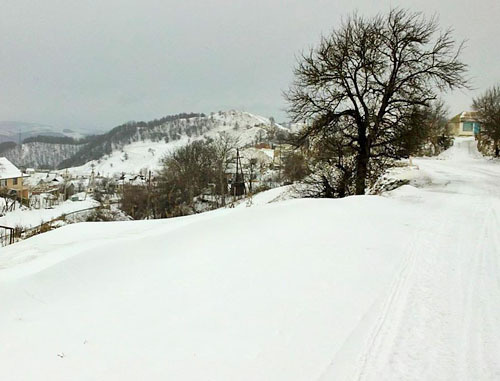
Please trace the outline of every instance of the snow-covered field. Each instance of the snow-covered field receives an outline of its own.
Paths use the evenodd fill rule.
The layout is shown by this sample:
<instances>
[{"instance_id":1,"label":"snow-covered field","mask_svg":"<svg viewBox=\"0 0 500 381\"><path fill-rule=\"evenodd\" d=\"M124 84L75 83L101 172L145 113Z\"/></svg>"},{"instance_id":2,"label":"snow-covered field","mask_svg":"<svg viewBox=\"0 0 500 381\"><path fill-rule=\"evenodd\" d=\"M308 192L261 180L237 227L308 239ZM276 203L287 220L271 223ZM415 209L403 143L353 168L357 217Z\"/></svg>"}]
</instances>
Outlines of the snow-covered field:
<instances>
[{"instance_id":1,"label":"snow-covered field","mask_svg":"<svg viewBox=\"0 0 500 381\"><path fill-rule=\"evenodd\" d=\"M281 194L257 195L254 207L226 209L188 217L151 221L73 224L0 250L0 374L1 380L444 380L491 380L500 379L500 164L477 157L473 141L460 139L442 158L417 160L411 184L382 196L351 197L338 200L291 200L266 204Z\"/></svg>"}]
</instances>

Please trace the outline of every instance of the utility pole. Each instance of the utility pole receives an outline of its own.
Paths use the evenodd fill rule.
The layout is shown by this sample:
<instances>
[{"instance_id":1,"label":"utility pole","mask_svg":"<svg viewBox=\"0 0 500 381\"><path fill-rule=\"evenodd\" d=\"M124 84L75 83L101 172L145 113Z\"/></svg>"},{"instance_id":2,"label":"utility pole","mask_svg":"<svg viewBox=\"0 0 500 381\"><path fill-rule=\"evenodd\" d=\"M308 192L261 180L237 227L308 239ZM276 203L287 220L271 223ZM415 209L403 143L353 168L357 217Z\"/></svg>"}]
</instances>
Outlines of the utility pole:
<instances>
[{"instance_id":1,"label":"utility pole","mask_svg":"<svg viewBox=\"0 0 500 381\"><path fill-rule=\"evenodd\" d=\"M281 178L282 164L282 151L283 147L282 144L282 140L280 139L278 140L279 148L279 185L280 187L282 182Z\"/></svg>"},{"instance_id":2,"label":"utility pole","mask_svg":"<svg viewBox=\"0 0 500 381\"><path fill-rule=\"evenodd\" d=\"M236 164L236 170L235 175L233 178L231 192L233 196L233 202L235 201L236 197L236 196L240 196L245 194L245 186L243 170L241 163L241 158L239 154L239 149L237 149Z\"/></svg>"},{"instance_id":3,"label":"utility pole","mask_svg":"<svg viewBox=\"0 0 500 381\"><path fill-rule=\"evenodd\" d=\"M237 193L236 186L238 182L238 173L239 155L239 150L237 147L236 165L236 171L235 176L233 182L233 203L234 203L236 196L236 191Z\"/></svg>"},{"instance_id":4,"label":"utility pole","mask_svg":"<svg viewBox=\"0 0 500 381\"><path fill-rule=\"evenodd\" d=\"M148 215L150 215L152 211L151 210L151 175L152 173L150 169L148 174L147 197L147 207Z\"/></svg>"}]
</instances>

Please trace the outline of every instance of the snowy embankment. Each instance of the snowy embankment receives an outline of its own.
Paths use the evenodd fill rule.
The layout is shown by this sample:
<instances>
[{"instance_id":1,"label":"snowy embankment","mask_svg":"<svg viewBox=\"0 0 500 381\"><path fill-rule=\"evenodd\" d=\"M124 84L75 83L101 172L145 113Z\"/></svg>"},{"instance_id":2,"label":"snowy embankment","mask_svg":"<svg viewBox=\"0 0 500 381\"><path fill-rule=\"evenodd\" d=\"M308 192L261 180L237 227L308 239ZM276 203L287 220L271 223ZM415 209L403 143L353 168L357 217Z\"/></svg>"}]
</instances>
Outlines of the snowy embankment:
<instances>
[{"instance_id":1,"label":"snowy embankment","mask_svg":"<svg viewBox=\"0 0 500 381\"><path fill-rule=\"evenodd\" d=\"M253 207L219 210L199 215L166 220L108 223L86 223L67 226L0 250L0 371L4 379L27 380L39 379L62 380L166 380L306 380L497 379L500 374L500 276L499 261L500 165L459 153L470 148L472 141L460 140L447 160L415 160L421 174L414 177L413 183L383 196L352 197L339 200L292 200Z\"/></svg>"},{"instance_id":2,"label":"snowy embankment","mask_svg":"<svg viewBox=\"0 0 500 381\"><path fill-rule=\"evenodd\" d=\"M281 201L292 199L298 197L292 185L286 185L260 192L254 195L250 198L244 199L239 201L239 203L234 207L239 208L244 208L264 205Z\"/></svg>"}]
</instances>

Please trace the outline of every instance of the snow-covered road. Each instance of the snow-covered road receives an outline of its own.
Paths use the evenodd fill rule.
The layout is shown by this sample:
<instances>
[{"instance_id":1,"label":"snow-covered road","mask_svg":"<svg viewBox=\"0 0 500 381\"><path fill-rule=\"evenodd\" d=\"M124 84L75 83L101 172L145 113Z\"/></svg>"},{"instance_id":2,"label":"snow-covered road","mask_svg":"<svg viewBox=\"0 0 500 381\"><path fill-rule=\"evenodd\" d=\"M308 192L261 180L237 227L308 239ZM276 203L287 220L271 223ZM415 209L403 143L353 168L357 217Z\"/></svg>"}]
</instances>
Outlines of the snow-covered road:
<instances>
[{"instance_id":1,"label":"snow-covered road","mask_svg":"<svg viewBox=\"0 0 500 381\"><path fill-rule=\"evenodd\" d=\"M404 263L394 276L392 285L388 288L370 327L363 335L361 363L355 365L354 379L365 380L495 380L500 378L500 163L483 159L476 151L475 142L470 139L457 139L454 147L441 156L442 160L415 160L422 176L417 182L424 187L413 192L404 189L394 192L394 196L420 205L421 213L414 225L415 238L406 250Z\"/></svg>"},{"instance_id":2,"label":"snow-covered road","mask_svg":"<svg viewBox=\"0 0 500 381\"><path fill-rule=\"evenodd\" d=\"M415 159L418 168L409 173L412 183L382 196L352 197L340 200L293 200L252 207L222 210L191 217L151 221L76 224L0 249L0 380L11 380L333 380L500 380L500 163L480 157L471 139L457 139L455 146L436 159Z\"/></svg>"}]
</instances>

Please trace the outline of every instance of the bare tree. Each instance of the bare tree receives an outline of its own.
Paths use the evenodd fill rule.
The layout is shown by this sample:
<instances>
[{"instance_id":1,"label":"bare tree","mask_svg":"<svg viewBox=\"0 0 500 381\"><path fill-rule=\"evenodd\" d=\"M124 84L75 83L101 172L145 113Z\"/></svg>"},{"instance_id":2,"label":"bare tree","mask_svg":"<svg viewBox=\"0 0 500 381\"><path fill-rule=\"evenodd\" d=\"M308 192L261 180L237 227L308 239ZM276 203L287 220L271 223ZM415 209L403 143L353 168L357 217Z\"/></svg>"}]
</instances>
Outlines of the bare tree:
<instances>
[{"instance_id":1,"label":"bare tree","mask_svg":"<svg viewBox=\"0 0 500 381\"><path fill-rule=\"evenodd\" d=\"M482 95L473 101L473 109L477 111L481 126L480 132L482 136L492 141L494 150L495 157L499 157L500 155L500 85L496 85L482 94Z\"/></svg>"},{"instance_id":2,"label":"bare tree","mask_svg":"<svg viewBox=\"0 0 500 381\"><path fill-rule=\"evenodd\" d=\"M219 134L219 137L213 142L216 158L215 160L216 172L218 176L218 185L216 191L220 196L221 206L225 206L225 200L227 192L227 179L226 174L230 165L234 160L239 139L224 132Z\"/></svg>"},{"instance_id":3,"label":"bare tree","mask_svg":"<svg viewBox=\"0 0 500 381\"><path fill-rule=\"evenodd\" d=\"M428 133L428 141L432 144L433 150L432 154L437 154L451 146L453 140L452 135L452 131L450 125L448 124L449 116L448 108L442 100L437 100L431 104L428 110L426 110Z\"/></svg>"},{"instance_id":4,"label":"bare tree","mask_svg":"<svg viewBox=\"0 0 500 381\"><path fill-rule=\"evenodd\" d=\"M447 108L442 100L437 100L429 103L428 107L417 105L412 106L411 111L407 113L407 117L400 121L399 131L400 130L399 142L392 151L395 158L406 157L416 154L431 155L436 155L451 145L453 140L451 129L448 124Z\"/></svg>"},{"instance_id":5,"label":"bare tree","mask_svg":"<svg viewBox=\"0 0 500 381\"><path fill-rule=\"evenodd\" d=\"M355 162L354 176L355 194L364 194L371 171L389 157L398 158L402 153L399 147L411 121L415 124L415 118L423 116L421 110L429 107L431 101L436 99L439 91L467 86L467 81L464 77L467 67L459 58L463 44L456 45L450 30L440 31L436 17L427 18L421 14L395 8L386 14L367 19L354 13L329 35L321 39L319 46L302 55L295 70L295 81L285 96L289 104L289 113L295 122L306 122L307 126L301 134L301 141L306 141L308 137L325 134L341 141L342 151L350 150Z\"/></svg>"},{"instance_id":6,"label":"bare tree","mask_svg":"<svg viewBox=\"0 0 500 381\"><path fill-rule=\"evenodd\" d=\"M215 151L212 143L200 140L197 140L185 146L181 147L171 154L162 159L162 167L158 176L159 205L161 205L162 213L165 216L184 214L186 209L193 208L193 204L196 196L200 195L217 177L214 163L216 159ZM180 205L183 208L181 212Z\"/></svg>"},{"instance_id":7,"label":"bare tree","mask_svg":"<svg viewBox=\"0 0 500 381\"><path fill-rule=\"evenodd\" d=\"M294 151L287 154L283 160L283 175L286 180L290 182L298 181L303 179L309 172L306 160L303 154Z\"/></svg>"},{"instance_id":8,"label":"bare tree","mask_svg":"<svg viewBox=\"0 0 500 381\"><path fill-rule=\"evenodd\" d=\"M137 220L144 219L149 217L149 211L147 203L148 197L148 192L146 187L141 185L137 185L125 184L123 189L120 208L123 211L134 219Z\"/></svg>"}]
</instances>

